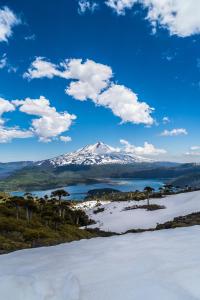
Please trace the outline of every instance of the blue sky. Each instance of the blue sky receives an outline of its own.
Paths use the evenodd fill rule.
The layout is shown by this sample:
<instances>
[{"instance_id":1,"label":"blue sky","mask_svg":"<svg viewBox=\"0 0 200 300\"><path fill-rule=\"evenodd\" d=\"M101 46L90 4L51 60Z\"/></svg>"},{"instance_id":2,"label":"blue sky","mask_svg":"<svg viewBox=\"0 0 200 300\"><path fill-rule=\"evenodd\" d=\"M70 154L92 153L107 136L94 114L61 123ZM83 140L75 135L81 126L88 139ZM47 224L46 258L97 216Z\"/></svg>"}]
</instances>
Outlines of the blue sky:
<instances>
[{"instance_id":1,"label":"blue sky","mask_svg":"<svg viewBox=\"0 0 200 300\"><path fill-rule=\"evenodd\" d=\"M190 0L191 6L184 16L179 0L174 0L176 15L171 12L168 5L169 0L164 0L165 9L160 11L154 0L149 1L145 0L135 4L130 0L127 7L123 0L93 1L62 0L45 2L36 0L2 1L0 19L0 96L3 102L0 101L0 113L2 110L0 129L0 161L43 159L74 150L83 146L100 140L111 145L159 160L200 161L199 139L200 113L200 16L194 0ZM13 14L15 21L9 26L6 11ZM6 30L11 29L6 35L2 28L7 17ZM1 110L1 105L10 104L12 108ZM44 105L40 113L35 105ZM169 16L173 16L173 22L167 21ZM182 28L183 19L187 25ZM150 15L154 8L154 18ZM146 108L141 105L144 101Z\"/></svg>"}]
</instances>

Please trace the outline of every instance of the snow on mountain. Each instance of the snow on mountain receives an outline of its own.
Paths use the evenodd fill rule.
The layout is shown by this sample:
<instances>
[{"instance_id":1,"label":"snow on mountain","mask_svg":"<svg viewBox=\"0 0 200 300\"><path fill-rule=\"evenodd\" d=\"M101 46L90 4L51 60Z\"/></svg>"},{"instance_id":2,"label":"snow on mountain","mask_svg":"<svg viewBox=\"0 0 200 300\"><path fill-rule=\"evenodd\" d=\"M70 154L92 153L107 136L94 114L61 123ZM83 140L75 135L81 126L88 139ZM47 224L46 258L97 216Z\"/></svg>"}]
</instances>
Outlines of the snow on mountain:
<instances>
[{"instance_id":1,"label":"snow on mountain","mask_svg":"<svg viewBox=\"0 0 200 300\"><path fill-rule=\"evenodd\" d=\"M121 149L116 149L108 145L101 142L98 142L92 145L88 145L74 152L64 154L55 158L39 162L38 165L48 164L52 165L56 167L61 166L72 165L70 164L77 165L94 165L115 164L128 164L144 162L152 162L152 160L139 156L137 156L131 153L127 153L120 150Z\"/></svg>"},{"instance_id":2,"label":"snow on mountain","mask_svg":"<svg viewBox=\"0 0 200 300\"><path fill-rule=\"evenodd\" d=\"M200 299L200 287L199 283L200 269L199 251L200 243L200 226L148 232L140 234L129 234L107 238L99 238L77 241L52 247L45 247L19 251L9 254L0 256L0 288L2 300L81 300L160 300L189 300Z\"/></svg>"}]
</instances>

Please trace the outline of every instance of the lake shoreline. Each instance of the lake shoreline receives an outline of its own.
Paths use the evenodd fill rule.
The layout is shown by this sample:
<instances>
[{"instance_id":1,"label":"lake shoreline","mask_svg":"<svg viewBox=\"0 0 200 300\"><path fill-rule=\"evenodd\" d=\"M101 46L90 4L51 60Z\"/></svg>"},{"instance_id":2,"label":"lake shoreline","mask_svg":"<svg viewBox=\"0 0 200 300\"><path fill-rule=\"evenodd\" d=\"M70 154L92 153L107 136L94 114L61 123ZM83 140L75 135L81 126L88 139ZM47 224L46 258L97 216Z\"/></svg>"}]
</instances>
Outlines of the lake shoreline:
<instances>
[{"instance_id":1,"label":"lake shoreline","mask_svg":"<svg viewBox=\"0 0 200 300\"><path fill-rule=\"evenodd\" d=\"M70 197L67 197L66 201L67 200L73 200L77 201L84 200L85 196L86 196L88 191L94 189L98 189L111 188L116 189L122 192L127 192L131 191L138 190L142 191L143 190L145 186L151 186L156 189L163 186L165 184L165 180L163 179L150 179L126 178L106 178L103 180L99 181L95 181L95 183L88 183L90 184L82 183L65 186L61 186L47 189L42 189L36 190L30 189L27 191L21 190L9 192L13 195L20 196L21 196L26 192L30 192L34 195L41 197L45 195L45 194L50 195L52 191L56 190L61 188L66 190L70 193Z\"/></svg>"}]
</instances>

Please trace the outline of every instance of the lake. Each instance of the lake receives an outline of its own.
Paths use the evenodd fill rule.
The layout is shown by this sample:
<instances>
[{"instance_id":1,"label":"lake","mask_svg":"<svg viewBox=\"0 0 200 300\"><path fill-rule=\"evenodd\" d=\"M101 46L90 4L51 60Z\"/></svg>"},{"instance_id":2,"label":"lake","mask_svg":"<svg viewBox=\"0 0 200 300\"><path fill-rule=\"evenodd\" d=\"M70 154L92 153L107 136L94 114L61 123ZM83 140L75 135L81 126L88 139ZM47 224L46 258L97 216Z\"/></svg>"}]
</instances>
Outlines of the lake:
<instances>
[{"instance_id":1,"label":"lake","mask_svg":"<svg viewBox=\"0 0 200 300\"><path fill-rule=\"evenodd\" d=\"M89 190L103 188L111 188L119 190L123 192L138 190L142 191L146 186L150 186L157 190L161 187L164 183L162 179L130 179L126 179L122 178L124 179L110 179L110 181L106 183L84 184L80 184L64 187L62 188L67 190L70 194L70 196L66 198L70 200L72 199L77 200L83 200ZM45 195L50 195L52 191L56 190L57 189L52 189L51 190L35 191L30 192L35 196L42 197ZM24 192L13 192L12 195L23 196Z\"/></svg>"}]
</instances>

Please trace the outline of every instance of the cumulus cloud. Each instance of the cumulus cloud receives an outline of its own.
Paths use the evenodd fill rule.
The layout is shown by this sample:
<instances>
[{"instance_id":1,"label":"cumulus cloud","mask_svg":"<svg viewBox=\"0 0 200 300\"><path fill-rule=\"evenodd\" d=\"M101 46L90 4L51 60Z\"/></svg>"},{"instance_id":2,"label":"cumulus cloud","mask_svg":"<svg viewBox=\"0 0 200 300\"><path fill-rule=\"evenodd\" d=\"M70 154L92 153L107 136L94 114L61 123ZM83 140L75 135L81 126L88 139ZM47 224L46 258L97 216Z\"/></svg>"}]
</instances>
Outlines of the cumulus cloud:
<instances>
[{"instance_id":1,"label":"cumulus cloud","mask_svg":"<svg viewBox=\"0 0 200 300\"><path fill-rule=\"evenodd\" d=\"M52 63L47 61L42 57L36 57L36 58L32 63L28 71L23 74L23 77L29 79L41 78L46 77L51 79L52 78L55 76L60 76L61 72L58 70L56 65Z\"/></svg>"},{"instance_id":2,"label":"cumulus cloud","mask_svg":"<svg viewBox=\"0 0 200 300\"><path fill-rule=\"evenodd\" d=\"M179 129L173 129L169 131L170 130L164 130L161 134L161 136L174 136L183 135L187 135L188 133L186 129L182 128L177 128Z\"/></svg>"},{"instance_id":3,"label":"cumulus cloud","mask_svg":"<svg viewBox=\"0 0 200 300\"><path fill-rule=\"evenodd\" d=\"M165 118L164 116L162 120L163 124L167 124L171 122L170 121L169 117L165 116Z\"/></svg>"},{"instance_id":4,"label":"cumulus cloud","mask_svg":"<svg viewBox=\"0 0 200 300\"><path fill-rule=\"evenodd\" d=\"M77 81L72 81L66 91L67 94L72 96L76 99L81 100L91 99L96 100L100 92L108 86L110 80L113 75L112 70L109 66L98 63L91 60L86 60L84 63L82 59L72 59L67 61L61 65L67 70L64 73L66 79L73 79Z\"/></svg>"},{"instance_id":5,"label":"cumulus cloud","mask_svg":"<svg viewBox=\"0 0 200 300\"><path fill-rule=\"evenodd\" d=\"M67 136L59 136L64 132L68 131L73 121L77 117L66 112L61 113L57 112L55 108L50 106L50 102L46 98L41 96L39 99L33 99L27 98L24 100L17 100L9 101L0 97L0 143L5 143L9 142L14 139L21 138L29 138L34 136L38 137L40 141L45 142L49 142L53 139L58 139L64 142L67 142L71 140L71 138ZM31 123L31 127L28 129L21 129L17 126L13 127L6 127L5 122L6 120L1 116L5 113L15 111L17 106L21 112L31 115L37 116L37 119L32 119Z\"/></svg>"},{"instance_id":6,"label":"cumulus cloud","mask_svg":"<svg viewBox=\"0 0 200 300\"><path fill-rule=\"evenodd\" d=\"M96 2L85 0L80 0L78 3L78 13L81 14L87 13L85 12L87 11L93 12L98 8L98 4Z\"/></svg>"},{"instance_id":7,"label":"cumulus cloud","mask_svg":"<svg viewBox=\"0 0 200 300\"><path fill-rule=\"evenodd\" d=\"M98 104L109 108L112 110L113 114L121 118L123 122L131 122L137 124L143 123L144 124L149 124L149 125L153 124L153 119L151 116L152 108L148 107L150 106L144 102L139 102L136 94L129 89L124 86L120 85L113 84L111 87L101 94L99 96L96 102Z\"/></svg>"},{"instance_id":8,"label":"cumulus cloud","mask_svg":"<svg viewBox=\"0 0 200 300\"><path fill-rule=\"evenodd\" d=\"M189 151L185 153L185 155L190 156L200 156L200 146L194 146L190 147L190 150Z\"/></svg>"},{"instance_id":9,"label":"cumulus cloud","mask_svg":"<svg viewBox=\"0 0 200 300\"><path fill-rule=\"evenodd\" d=\"M148 8L148 13L147 17L155 29L157 25L168 29L171 35L177 35L181 37L184 37L199 33L200 33L200 2L197 0L164 0L160 1L156 0L142 0L143 5Z\"/></svg>"},{"instance_id":10,"label":"cumulus cloud","mask_svg":"<svg viewBox=\"0 0 200 300\"><path fill-rule=\"evenodd\" d=\"M200 156L200 151L189 151L185 153L185 155L190 156Z\"/></svg>"},{"instance_id":11,"label":"cumulus cloud","mask_svg":"<svg viewBox=\"0 0 200 300\"><path fill-rule=\"evenodd\" d=\"M6 69L8 73L15 72L17 71L17 68L11 65L8 60L6 53L4 53L1 58L0 61L0 69Z\"/></svg>"},{"instance_id":12,"label":"cumulus cloud","mask_svg":"<svg viewBox=\"0 0 200 300\"><path fill-rule=\"evenodd\" d=\"M2 115L5 113L15 111L15 106L9 101L5 99L1 98L0 99L0 143L6 143L16 138L27 138L33 136L33 133L29 130L21 130L20 128L16 127L7 127L4 125L6 120L2 118Z\"/></svg>"},{"instance_id":13,"label":"cumulus cloud","mask_svg":"<svg viewBox=\"0 0 200 300\"><path fill-rule=\"evenodd\" d=\"M29 130L22 130L17 127L8 128L6 127L0 126L0 143L6 143L10 142L14 139L20 139L29 138L33 136L33 132Z\"/></svg>"},{"instance_id":14,"label":"cumulus cloud","mask_svg":"<svg viewBox=\"0 0 200 300\"><path fill-rule=\"evenodd\" d=\"M71 137L67 136L60 136L60 140L65 143L72 141Z\"/></svg>"},{"instance_id":15,"label":"cumulus cloud","mask_svg":"<svg viewBox=\"0 0 200 300\"><path fill-rule=\"evenodd\" d=\"M5 6L6 7L1 8L0 11L0 42L4 42L8 40L8 38L12 36L12 28L17 25L20 24L21 21L20 20L14 13L14 12L9 9L9 8Z\"/></svg>"},{"instance_id":16,"label":"cumulus cloud","mask_svg":"<svg viewBox=\"0 0 200 300\"><path fill-rule=\"evenodd\" d=\"M7 112L10 112L15 110L15 106L9 101L3 98L0 98L0 126L4 124L5 122L5 121L2 117L3 114Z\"/></svg>"},{"instance_id":17,"label":"cumulus cloud","mask_svg":"<svg viewBox=\"0 0 200 300\"><path fill-rule=\"evenodd\" d=\"M153 27L155 33L157 26L159 26L167 29L171 35L176 35L182 37L186 37L191 35L200 33L200 1L196 0L108 0L104 2L110 7L119 15L125 15L126 9L131 9L136 3L141 4L142 7L147 10L147 18Z\"/></svg>"},{"instance_id":18,"label":"cumulus cloud","mask_svg":"<svg viewBox=\"0 0 200 300\"><path fill-rule=\"evenodd\" d=\"M112 70L109 66L97 63L91 60L86 60L85 62L81 59L72 59L66 60L58 65L56 65L48 61L41 57L37 57L33 62L27 72L24 73L24 78L33 79L46 77L51 79L56 76L67 79L72 79L76 80L69 85L66 90L66 94L70 95L79 100L85 100L88 98L92 99L96 99L98 95L102 90L108 86L110 78L112 77Z\"/></svg>"},{"instance_id":19,"label":"cumulus cloud","mask_svg":"<svg viewBox=\"0 0 200 300\"><path fill-rule=\"evenodd\" d=\"M34 41L36 39L36 35L34 34L26 36L23 38L27 41Z\"/></svg>"},{"instance_id":20,"label":"cumulus cloud","mask_svg":"<svg viewBox=\"0 0 200 300\"><path fill-rule=\"evenodd\" d=\"M154 145L147 142L145 142L143 147L139 146L137 146L130 144L127 140L121 139L120 142L124 147L124 151L128 153L132 153L136 155L147 156L154 156L162 154L166 154L167 152L167 151L163 149L159 149L154 146Z\"/></svg>"},{"instance_id":21,"label":"cumulus cloud","mask_svg":"<svg viewBox=\"0 0 200 300\"><path fill-rule=\"evenodd\" d=\"M1 58L0 61L0 69L2 69L6 67L7 65L7 57L6 53L4 53Z\"/></svg>"},{"instance_id":22,"label":"cumulus cloud","mask_svg":"<svg viewBox=\"0 0 200 300\"><path fill-rule=\"evenodd\" d=\"M131 9L133 6L137 1L138 0L107 0L105 3L108 7L112 8L118 15L125 15L126 9Z\"/></svg>"},{"instance_id":23,"label":"cumulus cloud","mask_svg":"<svg viewBox=\"0 0 200 300\"><path fill-rule=\"evenodd\" d=\"M91 60L74 59L66 60L58 65L53 64L38 56L24 75L27 79L41 78L45 77L52 78L56 76L70 80L72 80L65 90L66 93L77 100L84 101L88 99L92 100L97 105L103 106L112 110L113 114L121 118L122 122L131 122L137 124L143 123L144 124L149 125L153 124L154 120L151 116L153 110L147 103L139 101L137 96L134 92L122 85L117 85L111 82L113 75L112 69L109 66L98 63Z\"/></svg>"},{"instance_id":24,"label":"cumulus cloud","mask_svg":"<svg viewBox=\"0 0 200 300\"><path fill-rule=\"evenodd\" d=\"M50 106L49 100L42 96L38 99L25 98L25 100L15 100L11 102L18 107L20 111L30 115L34 115L40 117L37 119L33 119L31 123L32 128L32 132L38 137L40 141L45 142L49 142L53 139L57 137L61 134L69 130L69 129L72 124L73 120L75 120L77 116L65 112L61 113L57 112L55 108Z\"/></svg>"},{"instance_id":25,"label":"cumulus cloud","mask_svg":"<svg viewBox=\"0 0 200 300\"><path fill-rule=\"evenodd\" d=\"M193 146L189 148L191 149L189 150L200 150L200 146Z\"/></svg>"}]
</instances>

